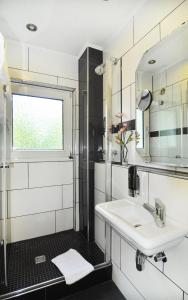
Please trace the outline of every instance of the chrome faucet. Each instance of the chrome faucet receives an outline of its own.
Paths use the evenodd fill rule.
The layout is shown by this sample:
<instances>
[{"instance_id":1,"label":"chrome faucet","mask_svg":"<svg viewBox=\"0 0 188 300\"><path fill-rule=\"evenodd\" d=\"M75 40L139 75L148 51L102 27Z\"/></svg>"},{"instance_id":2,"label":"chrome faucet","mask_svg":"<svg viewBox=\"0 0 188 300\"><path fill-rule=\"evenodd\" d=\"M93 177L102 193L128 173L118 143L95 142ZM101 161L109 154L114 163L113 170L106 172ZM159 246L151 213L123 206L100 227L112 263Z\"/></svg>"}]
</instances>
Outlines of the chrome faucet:
<instances>
[{"instance_id":1,"label":"chrome faucet","mask_svg":"<svg viewBox=\"0 0 188 300\"><path fill-rule=\"evenodd\" d=\"M165 225L166 210L164 205L160 199L155 199L155 207L152 206L152 205L145 203L144 202L143 207L151 213L154 219L157 226L160 227L164 227Z\"/></svg>"}]
</instances>

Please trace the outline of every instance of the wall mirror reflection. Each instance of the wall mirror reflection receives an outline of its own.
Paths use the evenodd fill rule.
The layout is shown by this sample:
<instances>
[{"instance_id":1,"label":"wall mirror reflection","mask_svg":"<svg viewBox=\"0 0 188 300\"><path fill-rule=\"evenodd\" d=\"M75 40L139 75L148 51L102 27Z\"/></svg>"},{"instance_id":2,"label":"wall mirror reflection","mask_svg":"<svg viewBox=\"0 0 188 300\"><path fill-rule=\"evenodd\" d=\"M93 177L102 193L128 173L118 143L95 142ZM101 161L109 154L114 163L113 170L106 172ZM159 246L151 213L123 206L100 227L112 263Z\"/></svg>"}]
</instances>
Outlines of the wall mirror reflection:
<instances>
[{"instance_id":1,"label":"wall mirror reflection","mask_svg":"<svg viewBox=\"0 0 188 300\"><path fill-rule=\"evenodd\" d=\"M137 99L136 118L137 130L140 135L140 140L136 147L138 152L144 157L146 161L151 161L156 163L186 167L188 166L188 26L187 22L152 48L145 52L138 66L136 74L136 95Z\"/></svg>"}]
</instances>

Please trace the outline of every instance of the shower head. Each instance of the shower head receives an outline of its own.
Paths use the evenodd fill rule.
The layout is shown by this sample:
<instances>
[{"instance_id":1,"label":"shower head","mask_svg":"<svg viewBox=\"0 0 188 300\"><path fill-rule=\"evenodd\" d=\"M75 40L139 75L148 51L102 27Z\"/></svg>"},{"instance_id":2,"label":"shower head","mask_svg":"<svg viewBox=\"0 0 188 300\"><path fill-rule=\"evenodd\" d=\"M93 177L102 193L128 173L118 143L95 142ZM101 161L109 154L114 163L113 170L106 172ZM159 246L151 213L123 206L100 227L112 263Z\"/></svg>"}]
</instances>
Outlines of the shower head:
<instances>
[{"instance_id":1,"label":"shower head","mask_svg":"<svg viewBox=\"0 0 188 300\"><path fill-rule=\"evenodd\" d=\"M98 75L103 75L105 72L105 64L102 64L98 65L95 69L95 73Z\"/></svg>"}]
</instances>

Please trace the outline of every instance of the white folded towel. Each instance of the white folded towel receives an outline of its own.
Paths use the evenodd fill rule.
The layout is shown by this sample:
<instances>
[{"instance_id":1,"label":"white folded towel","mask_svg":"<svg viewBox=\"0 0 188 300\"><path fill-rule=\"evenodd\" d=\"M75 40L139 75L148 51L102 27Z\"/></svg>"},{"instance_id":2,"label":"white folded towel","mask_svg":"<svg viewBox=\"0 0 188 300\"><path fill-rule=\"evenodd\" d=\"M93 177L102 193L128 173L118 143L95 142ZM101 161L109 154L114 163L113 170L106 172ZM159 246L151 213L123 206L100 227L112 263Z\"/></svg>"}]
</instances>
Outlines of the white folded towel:
<instances>
[{"instance_id":1,"label":"white folded towel","mask_svg":"<svg viewBox=\"0 0 188 300\"><path fill-rule=\"evenodd\" d=\"M66 283L67 284L69 285L74 283L84 277L90 273L94 270L94 267L81 256L76 250L72 249L71 249L66 252L52 259L52 261L58 268L63 275L64 275Z\"/></svg>"}]
</instances>

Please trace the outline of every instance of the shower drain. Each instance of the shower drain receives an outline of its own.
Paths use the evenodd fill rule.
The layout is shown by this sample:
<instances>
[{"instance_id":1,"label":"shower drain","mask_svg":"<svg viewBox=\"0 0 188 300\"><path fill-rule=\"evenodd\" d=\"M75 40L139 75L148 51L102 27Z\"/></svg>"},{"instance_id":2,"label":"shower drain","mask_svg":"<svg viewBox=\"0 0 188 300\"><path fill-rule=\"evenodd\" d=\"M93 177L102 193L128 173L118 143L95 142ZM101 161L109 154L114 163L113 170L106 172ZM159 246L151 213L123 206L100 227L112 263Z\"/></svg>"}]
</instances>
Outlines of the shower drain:
<instances>
[{"instance_id":1,"label":"shower drain","mask_svg":"<svg viewBox=\"0 0 188 300\"><path fill-rule=\"evenodd\" d=\"M35 257L35 264L39 264L45 262L46 260L46 256L44 255L39 256Z\"/></svg>"}]
</instances>

